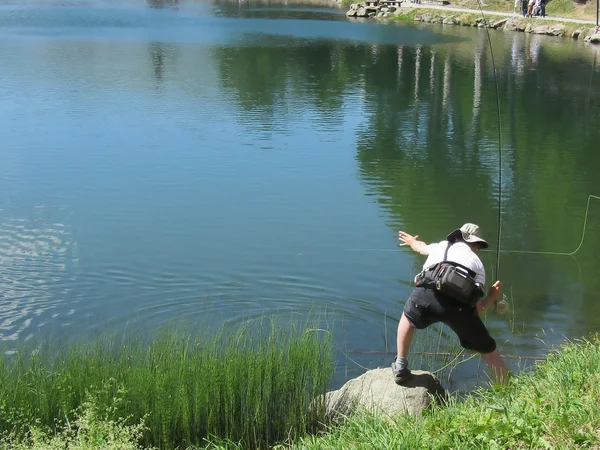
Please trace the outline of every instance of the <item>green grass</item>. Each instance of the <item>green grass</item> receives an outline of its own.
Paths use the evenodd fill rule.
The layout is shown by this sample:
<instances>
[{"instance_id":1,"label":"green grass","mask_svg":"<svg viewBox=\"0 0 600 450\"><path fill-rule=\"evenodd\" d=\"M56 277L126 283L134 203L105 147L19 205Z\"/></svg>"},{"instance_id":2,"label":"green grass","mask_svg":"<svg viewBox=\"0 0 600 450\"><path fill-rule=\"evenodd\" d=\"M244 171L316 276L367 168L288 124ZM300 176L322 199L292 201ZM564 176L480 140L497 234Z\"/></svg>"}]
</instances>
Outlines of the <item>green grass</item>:
<instances>
[{"instance_id":1,"label":"green grass","mask_svg":"<svg viewBox=\"0 0 600 450\"><path fill-rule=\"evenodd\" d=\"M26 439L32 430L41 430L50 435L58 435L71 427L83 415L81 407L93 396L95 408L103 412L102 421L112 421L122 427L132 424L145 424L138 441L141 445L168 449L185 448L206 443L208 439L217 438L239 443L245 448L266 448L274 444L314 430L325 419L323 406L313 400L326 391L333 372L330 334L289 325L285 331L272 323L254 330L242 329L231 335L223 331L211 336L191 336L167 331L150 342L134 339L101 338L90 344L82 343L63 350L44 346L31 354L23 349L15 355L4 355L0 362L0 429L15 442Z\"/></svg>"},{"instance_id":2,"label":"green grass","mask_svg":"<svg viewBox=\"0 0 600 450\"><path fill-rule=\"evenodd\" d=\"M509 386L479 391L463 400L452 398L445 405L435 406L420 417L410 416L399 416L393 422L363 412L317 436L303 437L292 447L305 450L350 448L355 449L519 449L551 449L600 448L600 343L596 335L590 340L583 340L569 343L558 352L550 354L547 360L539 365L535 371L521 374L510 382Z\"/></svg>"},{"instance_id":3,"label":"green grass","mask_svg":"<svg viewBox=\"0 0 600 450\"><path fill-rule=\"evenodd\" d=\"M420 416L399 416L393 420L360 411L341 423L325 427L323 404L313 402L327 389L333 373L330 334L293 325L284 330L273 324L252 331L245 328L234 333L192 337L168 331L150 342L133 339L125 341L106 338L60 351L43 347L32 354L23 350L18 355L4 355L0 365L0 448L15 450L93 450L134 450L153 447L175 449L204 447L214 449L372 449L600 449L600 336L568 343L530 371L511 379L508 386L480 390L464 398L452 397L444 405L434 405Z\"/></svg>"},{"instance_id":4,"label":"green grass","mask_svg":"<svg viewBox=\"0 0 600 450\"><path fill-rule=\"evenodd\" d=\"M547 14L551 14L553 16L571 16L576 10L575 2L572 0L551 0L546 7Z\"/></svg>"}]
</instances>

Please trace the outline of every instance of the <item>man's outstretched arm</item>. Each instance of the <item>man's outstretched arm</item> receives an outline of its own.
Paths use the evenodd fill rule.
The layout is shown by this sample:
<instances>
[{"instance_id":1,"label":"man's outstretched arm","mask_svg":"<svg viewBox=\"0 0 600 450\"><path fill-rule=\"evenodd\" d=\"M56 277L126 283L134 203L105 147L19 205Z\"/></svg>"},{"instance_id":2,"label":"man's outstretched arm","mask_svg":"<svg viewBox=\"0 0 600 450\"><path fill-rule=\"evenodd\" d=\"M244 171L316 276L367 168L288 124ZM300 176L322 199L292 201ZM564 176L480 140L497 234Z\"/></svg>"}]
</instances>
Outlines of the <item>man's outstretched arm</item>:
<instances>
[{"instance_id":1,"label":"man's outstretched arm","mask_svg":"<svg viewBox=\"0 0 600 450\"><path fill-rule=\"evenodd\" d=\"M429 254L426 243L422 241L417 240L418 235L413 236L409 234L402 231L399 231L400 246L410 246L412 250L420 254L425 255Z\"/></svg>"}]
</instances>

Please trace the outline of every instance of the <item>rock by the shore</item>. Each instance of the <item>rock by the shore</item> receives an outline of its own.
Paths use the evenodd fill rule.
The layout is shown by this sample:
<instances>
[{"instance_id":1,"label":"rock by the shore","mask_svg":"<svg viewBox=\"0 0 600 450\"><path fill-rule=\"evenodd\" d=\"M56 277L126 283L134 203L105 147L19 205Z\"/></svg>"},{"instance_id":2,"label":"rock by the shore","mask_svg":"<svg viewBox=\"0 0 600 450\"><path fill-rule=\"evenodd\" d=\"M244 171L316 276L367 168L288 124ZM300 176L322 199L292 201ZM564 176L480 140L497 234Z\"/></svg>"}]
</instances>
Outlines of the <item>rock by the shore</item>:
<instances>
[{"instance_id":1,"label":"rock by the shore","mask_svg":"<svg viewBox=\"0 0 600 450\"><path fill-rule=\"evenodd\" d=\"M390 417L401 413L420 414L422 410L426 408L436 399L442 398L445 394L445 390L435 376L429 372L419 371L412 371L412 376L403 387L395 384L391 368L373 369L356 378L349 381L340 389L326 394L326 404L328 416L333 418L349 414L357 409L365 409L372 412L382 413Z\"/></svg>"},{"instance_id":2,"label":"rock by the shore","mask_svg":"<svg viewBox=\"0 0 600 450\"><path fill-rule=\"evenodd\" d=\"M506 31L518 31L519 21L519 20L515 18L512 18L508 19L503 28Z\"/></svg>"},{"instance_id":3,"label":"rock by the shore","mask_svg":"<svg viewBox=\"0 0 600 450\"><path fill-rule=\"evenodd\" d=\"M547 34L551 34L550 31L550 27L546 25L536 25L531 28L530 33L535 34L543 34L541 35Z\"/></svg>"},{"instance_id":4,"label":"rock by the shore","mask_svg":"<svg viewBox=\"0 0 600 450\"><path fill-rule=\"evenodd\" d=\"M592 35L585 39L587 40L591 43L598 44L600 44L600 33L597 33Z\"/></svg>"},{"instance_id":5,"label":"rock by the shore","mask_svg":"<svg viewBox=\"0 0 600 450\"><path fill-rule=\"evenodd\" d=\"M552 26L551 26L549 31L552 35L561 37L565 36L566 30L566 26L563 24L556 24Z\"/></svg>"},{"instance_id":6,"label":"rock by the shore","mask_svg":"<svg viewBox=\"0 0 600 450\"><path fill-rule=\"evenodd\" d=\"M507 23L509 19L508 18L504 18L492 22L490 25L490 27L494 29L499 29L497 28L501 27Z\"/></svg>"}]
</instances>

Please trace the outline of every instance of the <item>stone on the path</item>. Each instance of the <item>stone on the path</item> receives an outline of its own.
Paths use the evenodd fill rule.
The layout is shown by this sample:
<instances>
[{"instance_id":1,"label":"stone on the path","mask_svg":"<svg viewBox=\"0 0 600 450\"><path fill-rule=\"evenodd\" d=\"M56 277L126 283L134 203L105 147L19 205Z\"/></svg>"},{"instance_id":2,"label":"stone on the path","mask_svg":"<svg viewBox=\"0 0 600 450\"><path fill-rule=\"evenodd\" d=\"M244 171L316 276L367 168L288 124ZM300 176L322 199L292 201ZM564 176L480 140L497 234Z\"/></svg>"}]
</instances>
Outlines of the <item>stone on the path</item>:
<instances>
[{"instance_id":1,"label":"stone on the path","mask_svg":"<svg viewBox=\"0 0 600 450\"><path fill-rule=\"evenodd\" d=\"M401 413L420 414L422 410L428 407L432 402L445 396L445 390L433 374L423 371L412 371L412 375L403 386L396 385L391 367L383 369L373 369L356 378L349 381L338 390L326 393L325 401L328 416L334 418L346 415L358 409L365 409L374 413L381 413L390 417Z\"/></svg>"}]
</instances>

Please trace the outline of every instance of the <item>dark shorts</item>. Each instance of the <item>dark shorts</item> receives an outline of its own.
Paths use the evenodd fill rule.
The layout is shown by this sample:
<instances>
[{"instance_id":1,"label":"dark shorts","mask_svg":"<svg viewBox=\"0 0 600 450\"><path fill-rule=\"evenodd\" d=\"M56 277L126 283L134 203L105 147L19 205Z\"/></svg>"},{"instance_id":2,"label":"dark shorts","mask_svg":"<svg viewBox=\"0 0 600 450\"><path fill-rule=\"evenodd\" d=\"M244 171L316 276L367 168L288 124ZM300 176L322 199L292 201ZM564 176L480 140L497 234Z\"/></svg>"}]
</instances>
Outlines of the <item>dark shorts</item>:
<instances>
[{"instance_id":1,"label":"dark shorts","mask_svg":"<svg viewBox=\"0 0 600 450\"><path fill-rule=\"evenodd\" d=\"M475 308L465 305L434 290L420 287L414 289L404 307L404 313L412 326L418 329L423 329L437 322L441 322L449 326L458 336L462 346L466 349L482 353L490 353L496 349L496 342L490 335L486 327L477 313Z\"/></svg>"}]
</instances>

